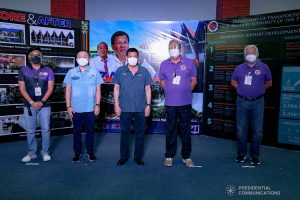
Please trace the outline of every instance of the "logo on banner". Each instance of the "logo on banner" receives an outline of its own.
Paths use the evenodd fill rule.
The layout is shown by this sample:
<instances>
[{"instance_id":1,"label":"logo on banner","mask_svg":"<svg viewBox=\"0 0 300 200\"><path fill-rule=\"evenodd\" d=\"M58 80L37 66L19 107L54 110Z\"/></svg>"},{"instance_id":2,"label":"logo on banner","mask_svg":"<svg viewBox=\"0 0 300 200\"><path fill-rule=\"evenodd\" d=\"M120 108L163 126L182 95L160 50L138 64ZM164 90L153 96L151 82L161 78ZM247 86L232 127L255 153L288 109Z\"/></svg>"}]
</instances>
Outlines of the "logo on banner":
<instances>
[{"instance_id":1,"label":"logo on banner","mask_svg":"<svg viewBox=\"0 0 300 200\"><path fill-rule=\"evenodd\" d=\"M84 33L88 32L88 22L86 21L81 21L81 28L83 33Z\"/></svg>"},{"instance_id":2,"label":"logo on banner","mask_svg":"<svg viewBox=\"0 0 300 200\"><path fill-rule=\"evenodd\" d=\"M218 22L214 21L210 21L212 22L209 22L208 26L208 30L211 32L215 32L218 28Z\"/></svg>"}]
</instances>

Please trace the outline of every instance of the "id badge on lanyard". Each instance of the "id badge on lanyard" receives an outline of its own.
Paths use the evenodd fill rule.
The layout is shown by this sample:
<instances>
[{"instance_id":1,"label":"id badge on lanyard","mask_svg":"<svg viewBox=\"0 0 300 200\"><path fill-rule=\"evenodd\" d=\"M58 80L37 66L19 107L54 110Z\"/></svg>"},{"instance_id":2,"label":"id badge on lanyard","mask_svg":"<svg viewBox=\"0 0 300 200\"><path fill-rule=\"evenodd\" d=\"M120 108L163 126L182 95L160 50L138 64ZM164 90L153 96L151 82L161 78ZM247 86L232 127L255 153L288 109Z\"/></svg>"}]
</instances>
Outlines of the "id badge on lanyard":
<instances>
[{"instance_id":1,"label":"id badge on lanyard","mask_svg":"<svg viewBox=\"0 0 300 200\"><path fill-rule=\"evenodd\" d=\"M41 96L42 95L41 91L41 87L38 86L38 83L37 86L35 88L35 96Z\"/></svg>"},{"instance_id":2,"label":"id badge on lanyard","mask_svg":"<svg viewBox=\"0 0 300 200\"><path fill-rule=\"evenodd\" d=\"M181 76L174 76L173 79L173 84L178 85L180 84Z\"/></svg>"},{"instance_id":3,"label":"id badge on lanyard","mask_svg":"<svg viewBox=\"0 0 300 200\"><path fill-rule=\"evenodd\" d=\"M36 83L36 87L34 88L35 94L35 96L41 96L42 95L41 88L39 85L38 81L39 71L38 69L36 76L35 77Z\"/></svg>"},{"instance_id":4,"label":"id badge on lanyard","mask_svg":"<svg viewBox=\"0 0 300 200\"><path fill-rule=\"evenodd\" d=\"M252 77L251 72L249 72L248 75L245 75L245 79L244 84L247 85L252 85L252 81L253 75Z\"/></svg>"}]
</instances>

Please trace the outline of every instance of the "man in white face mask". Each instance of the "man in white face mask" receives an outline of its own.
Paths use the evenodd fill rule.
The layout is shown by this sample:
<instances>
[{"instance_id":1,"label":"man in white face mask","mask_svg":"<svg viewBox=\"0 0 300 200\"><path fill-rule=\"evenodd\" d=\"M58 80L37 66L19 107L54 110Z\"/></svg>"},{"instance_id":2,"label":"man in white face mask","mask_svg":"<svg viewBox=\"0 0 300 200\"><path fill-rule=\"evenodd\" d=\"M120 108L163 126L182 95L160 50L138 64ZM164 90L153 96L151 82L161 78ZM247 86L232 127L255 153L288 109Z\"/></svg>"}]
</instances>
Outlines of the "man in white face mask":
<instances>
[{"instance_id":1,"label":"man in white face mask","mask_svg":"<svg viewBox=\"0 0 300 200\"><path fill-rule=\"evenodd\" d=\"M238 146L236 162L242 163L246 160L247 152L248 124L250 123L252 127L252 143L250 148L250 152L251 164L256 165L260 164L259 158L260 150L260 145L262 137L263 131L264 100L264 95L266 89L272 86L272 78L271 73L268 66L258 60L259 53L258 48L254 45L249 45L244 48L244 57L246 62L236 67L235 71L233 73L231 81L231 85L236 89L237 93L236 110L236 114L237 134Z\"/></svg>"},{"instance_id":2,"label":"man in white face mask","mask_svg":"<svg viewBox=\"0 0 300 200\"><path fill-rule=\"evenodd\" d=\"M150 85L152 82L151 77L147 69L143 67L138 65L138 61L139 53L136 48L129 48L126 53L127 59L128 64L120 67L117 71L113 79L114 87L114 106L116 114L120 116L121 130L120 153L120 159L117 163L118 166L122 166L128 161L129 155L129 138L131 130L131 124L134 119L135 141L135 147L134 158L135 162L139 165L144 165L143 157L144 139L144 133L146 126L146 122L145 117L148 117L150 114L151 96L151 89Z\"/></svg>"},{"instance_id":3,"label":"man in white face mask","mask_svg":"<svg viewBox=\"0 0 300 200\"><path fill-rule=\"evenodd\" d=\"M89 66L89 61L90 57L88 52L83 50L77 53L76 60L79 66L69 70L63 82L66 84L66 107L68 114L72 117L73 121L73 139L74 143L73 147L75 155L72 161L77 164L80 160L82 155L82 127L84 123L84 127L85 125L87 156L90 162L96 162L96 158L94 154L94 126L95 116L99 115L100 111L101 87L103 81L100 74L98 70Z\"/></svg>"},{"instance_id":4,"label":"man in white face mask","mask_svg":"<svg viewBox=\"0 0 300 200\"><path fill-rule=\"evenodd\" d=\"M191 151L191 115L192 93L193 88L197 85L197 72L194 60L184 57L180 55L181 47L180 43L176 40L171 40L169 43L169 50L170 58L161 63L159 75L161 81L160 83L165 92L165 103L167 115L166 120L167 129L166 138L166 148L164 165L167 167L171 167L173 163L173 159L176 153L177 147L177 136L176 125L178 124L182 141L182 147L181 154L183 159L183 163L188 167L193 167L193 162L190 157ZM177 118L181 121L178 123Z\"/></svg>"}]
</instances>

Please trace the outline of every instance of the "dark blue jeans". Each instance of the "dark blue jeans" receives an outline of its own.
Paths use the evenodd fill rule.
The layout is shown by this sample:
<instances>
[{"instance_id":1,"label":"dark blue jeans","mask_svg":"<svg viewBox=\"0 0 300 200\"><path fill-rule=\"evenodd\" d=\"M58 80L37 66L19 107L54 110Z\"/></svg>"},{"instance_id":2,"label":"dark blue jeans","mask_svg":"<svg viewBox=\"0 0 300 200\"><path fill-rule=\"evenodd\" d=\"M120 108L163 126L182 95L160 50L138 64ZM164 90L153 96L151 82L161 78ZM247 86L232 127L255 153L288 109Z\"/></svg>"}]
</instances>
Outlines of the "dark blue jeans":
<instances>
[{"instance_id":1,"label":"dark blue jeans","mask_svg":"<svg viewBox=\"0 0 300 200\"><path fill-rule=\"evenodd\" d=\"M177 130L179 130L180 135L182 143L182 147L181 154L184 160L185 159L190 158L191 150L191 105L187 105L183 106L166 106L166 111L167 115L166 120L167 131L166 136L166 150L165 157L168 158L172 158L175 156L177 148L177 133L176 128L178 124L178 126ZM178 118L179 120L177 124L177 122Z\"/></svg>"},{"instance_id":2,"label":"dark blue jeans","mask_svg":"<svg viewBox=\"0 0 300 200\"><path fill-rule=\"evenodd\" d=\"M244 100L237 96L236 111L237 136L238 144L238 155L245 156L247 155L247 144L249 123L251 124L252 134L252 143L250 149L250 156L253 157L259 158L261 139L262 139L263 129L264 106L264 99L263 97L259 99L255 100Z\"/></svg>"},{"instance_id":3,"label":"dark blue jeans","mask_svg":"<svg viewBox=\"0 0 300 200\"><path fill-rule=\"evenodd\" d=\"M121 159L123 159L129 158L129 136L130 136L132 120L134 120L135 141L135 147L134 158L143 158L144 138L145 125L146 123L144 111L142 112L121 112L120 120L121 128L120 152L120 154Z\"/></svg>"},{"instance_id":4,"label":"dark blue jeans","mask_svg":"<svg viewBox=\"0 0 300 200\"><path fill-rule=\"evenodd\" d=\"M87 153L90 154L94 153L94 125L95 117L94 112L86 112L82 113L74 113L73 116L73 140L74 142L73 147L75 154L81 154L82 152L82 130L84 124L86 135L86 145Z\"/></svg>"}]
</instances>

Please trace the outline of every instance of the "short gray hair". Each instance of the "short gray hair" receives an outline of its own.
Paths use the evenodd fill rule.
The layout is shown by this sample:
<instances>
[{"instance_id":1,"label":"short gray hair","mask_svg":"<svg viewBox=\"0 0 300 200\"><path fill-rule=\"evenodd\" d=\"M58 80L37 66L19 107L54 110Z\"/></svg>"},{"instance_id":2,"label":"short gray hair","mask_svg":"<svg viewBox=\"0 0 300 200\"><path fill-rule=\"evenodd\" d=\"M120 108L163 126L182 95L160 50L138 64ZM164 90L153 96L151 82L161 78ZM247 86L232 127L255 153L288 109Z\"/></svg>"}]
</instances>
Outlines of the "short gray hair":
<instances>
[{"instance_id":1,"label":"short gray hair","mask_svg":"<svg viewBox=\"0 0 300 200\"><path fill-rule=\"evenodd\" d=\"M259 51L257 47L257 46L250 44L252 45L247 45L244 49L244 55L246 55L246 50L249 48L255 49L256 50L256 54L257 58L259 55Z\"/></svg>"},{"instance_id":2,"label":"short gray hair","mask_svg":"<svg viewBox=\"0 0 300 200\"><path fill-rule=\"evenodd\" d=\"M181 42L175 39L173 39L169 41L168 47L169 47L171 43L176 42L178 45L179 49L181 49Z\"/></svg>"}]
</instances>

